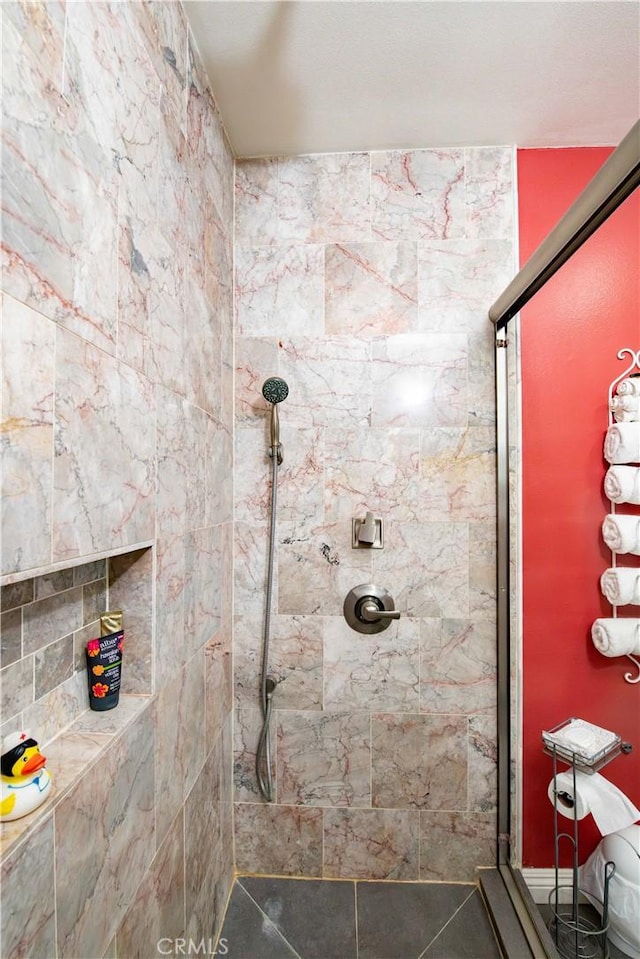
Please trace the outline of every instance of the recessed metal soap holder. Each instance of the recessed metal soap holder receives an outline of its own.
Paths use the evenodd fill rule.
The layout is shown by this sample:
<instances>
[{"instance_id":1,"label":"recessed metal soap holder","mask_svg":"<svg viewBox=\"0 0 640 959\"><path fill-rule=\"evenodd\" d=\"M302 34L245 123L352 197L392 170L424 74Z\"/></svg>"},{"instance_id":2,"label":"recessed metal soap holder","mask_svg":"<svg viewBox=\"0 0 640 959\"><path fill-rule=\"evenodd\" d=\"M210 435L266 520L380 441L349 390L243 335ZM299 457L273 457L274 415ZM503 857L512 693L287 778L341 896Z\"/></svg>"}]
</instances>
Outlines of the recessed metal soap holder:
<instances>
[{"instance_id":1,"label":"recessed metal soap holder","mask_svg":"<svg viewBox=\"0 0 640 959\"><path fill-rule=\"evenodd\" d=\"M368 511L364 519L358 518L352 518L352 548L357 549L382 549L384 545L383 524L382 518L376 517Z\"/></svg>"},{"instance_id":2,"label":"recessed metal soap holder","mask_svg":"<svg viewBox=\"0 0 640 959\"><path fill-rule=\"evenodd\" d=\"M343 611L346 621L354 630L366 634L373 634L383 631L388 628L392 620L400 619L401 615L400 611L396 610L393 599L386 589L377 586L373 584L362 584L352 589L347 595L344 602Z\"/></svg>"}]
</instances>

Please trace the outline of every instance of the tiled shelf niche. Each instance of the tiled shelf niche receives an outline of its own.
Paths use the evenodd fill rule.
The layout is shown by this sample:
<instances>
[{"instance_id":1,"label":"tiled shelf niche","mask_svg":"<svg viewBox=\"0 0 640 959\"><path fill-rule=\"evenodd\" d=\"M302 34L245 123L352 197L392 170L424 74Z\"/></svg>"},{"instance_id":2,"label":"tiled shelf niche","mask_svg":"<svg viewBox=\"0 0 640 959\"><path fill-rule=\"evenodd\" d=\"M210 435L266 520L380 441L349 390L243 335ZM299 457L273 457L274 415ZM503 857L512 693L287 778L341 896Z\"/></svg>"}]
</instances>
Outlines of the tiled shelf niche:
<instances>
[{"instance_id":1,"label":"tiled shelf niche","mask_svg":"<svg viewBox=\"0 0 640 959\"><path fill-rule=\"evenodd\" d=\"M2 857L41 822L94 764L114 740L147 706L153 690L153 549L146 545L129 551L4 584L0 591L0 732L2 736L20 728L27 729L43 747L53 779L52 797L35 813L15 822L0 824L0 852ZM109 608L124 610L125 641L121 698L117 708L102 713L89 711L85 653L85 642L99 634L101 613Z\"/></svg>"}]
</instances>

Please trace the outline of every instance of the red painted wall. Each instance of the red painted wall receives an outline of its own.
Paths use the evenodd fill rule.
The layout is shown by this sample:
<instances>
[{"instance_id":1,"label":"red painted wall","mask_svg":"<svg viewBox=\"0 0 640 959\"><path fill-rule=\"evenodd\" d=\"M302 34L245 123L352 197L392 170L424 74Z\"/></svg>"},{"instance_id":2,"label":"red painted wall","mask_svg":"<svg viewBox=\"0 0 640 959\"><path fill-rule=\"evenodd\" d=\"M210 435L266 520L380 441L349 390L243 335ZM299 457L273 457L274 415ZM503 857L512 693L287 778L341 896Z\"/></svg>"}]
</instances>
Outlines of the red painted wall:
<instances>
[{"instance_id":1,"label":"red painted wall","mask_svg":"<svg viewBox=\"0 0 640 959\"><path fill-rule=\"evenodd\" d=\"M522 312L523 589L523 866L547 867L553 864L553 809L546 796L553 762L541 752L540 733L573 715L617 732L635 746L632 755L614 760L602 773L640 805L640 686L624 682L623 673L634 666L627 658L608 659L596 651L590 640L590 627L595 618L611 615L611 608L600 592L599 576L610 564L610 555L601 538L600 525L609 507L601 486L607 465L601 453L607 422L607 385L628 365L616 358L621 347L640 349L640 191L636 191L535 297ZM520 260L524 263L606 159L611 150L599 148L518 150ZM582 861L601 838L590 816L579 824ZM640 565L640 558L624 557L618 565ZM625 615L640 614L639 607L626 607ZM640 508L624 506L619 511L640 513Z\"/></svg>"}]
</instances>

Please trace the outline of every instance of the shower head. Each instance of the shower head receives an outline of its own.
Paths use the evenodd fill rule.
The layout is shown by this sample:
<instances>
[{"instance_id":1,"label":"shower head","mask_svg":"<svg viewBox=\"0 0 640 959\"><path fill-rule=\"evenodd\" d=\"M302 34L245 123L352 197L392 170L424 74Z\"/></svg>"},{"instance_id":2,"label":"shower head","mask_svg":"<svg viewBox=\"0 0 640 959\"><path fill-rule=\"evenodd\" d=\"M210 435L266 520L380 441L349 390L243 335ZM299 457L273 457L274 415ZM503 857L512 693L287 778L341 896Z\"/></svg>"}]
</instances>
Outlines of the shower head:
<instances>
[{"instance_id":1,"label":"shower head","mask_svg":"<svg viewBox=\"0 0 640 959\"><path fill-rule=\"evenodd\" d=\"M262 389L262 393L265 399L270 403L274 405L280 403L287 398L289 392L289 388L286 382L282 379L278 377L270 377L264 383Z\"/></svg>"}]
</instances>

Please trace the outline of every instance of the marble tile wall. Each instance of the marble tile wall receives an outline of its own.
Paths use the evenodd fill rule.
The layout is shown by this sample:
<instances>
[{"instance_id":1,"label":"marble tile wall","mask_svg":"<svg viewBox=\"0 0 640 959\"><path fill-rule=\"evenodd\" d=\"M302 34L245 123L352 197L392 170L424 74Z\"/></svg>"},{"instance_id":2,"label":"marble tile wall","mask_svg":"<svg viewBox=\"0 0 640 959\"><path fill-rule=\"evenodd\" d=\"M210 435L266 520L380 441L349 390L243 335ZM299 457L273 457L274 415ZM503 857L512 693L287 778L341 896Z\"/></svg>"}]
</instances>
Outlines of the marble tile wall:
<instances>
[{"instance_id":1,"label":"marble tile wall","mask_svg":"<svg viewBox=\"0 0 640 959\"><path fill-rule=\"evenodd\" d=\"M45 743L51 740L88 708L85 649L86 641L100 634L99 616L107 607L107 562L102 560L9 584L0 588L0 713L2 717L2 736L23 728L38 729L39 742Z\"/></svg>"},{"instance_id":2,"label":"marble tile wall","mask_svg":"<svg viewBox=\"0 0 640 959\"><path fill-rule=\"evenodd\" d=\"M236 858L239 871L356 878L470 880L477 865L494 862L496 783L495 543L493 333L485 313L514 270L513 152L507 147L413 150L237 161L236 168L236 307L235 630L234 634ZM278 680L272 736L276 802L268 806L259 798L253 769L259 725L258 679L265 587L270 479L266 406L260 385L270 374L284 377L291 391L279 408L285 458L280 473L270 668ZM341 614L345 594L366 581L389 588L403 617L383 633L367 636L351 631ZM385 545L381 552L351 549L351 520L369 509L385 521Z\"/></svg>"},{"instance_id":3,"label":"marble tile wall","mask_svg":"<svg viewBox=\"0 0 640 959\"><path fill-rule=\"evenodd\" d=\"M232 876L231 773L231 657L233 398L232 260L234 160L180 2L10 2L1 4L3 53L2 442L0 569L2 591L2 723L26 723L43 743L86 708L80 649L104 602L104 556L119 550L111 562L110 603L124 606L132 654L125 677L131 692L149 696L149 705L42 822L4 859L2 955L49 958L155 955L158 938L215 936Z\"/></svg>"}]
</instances>

